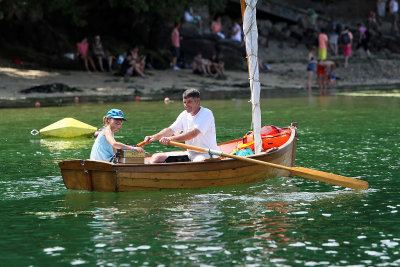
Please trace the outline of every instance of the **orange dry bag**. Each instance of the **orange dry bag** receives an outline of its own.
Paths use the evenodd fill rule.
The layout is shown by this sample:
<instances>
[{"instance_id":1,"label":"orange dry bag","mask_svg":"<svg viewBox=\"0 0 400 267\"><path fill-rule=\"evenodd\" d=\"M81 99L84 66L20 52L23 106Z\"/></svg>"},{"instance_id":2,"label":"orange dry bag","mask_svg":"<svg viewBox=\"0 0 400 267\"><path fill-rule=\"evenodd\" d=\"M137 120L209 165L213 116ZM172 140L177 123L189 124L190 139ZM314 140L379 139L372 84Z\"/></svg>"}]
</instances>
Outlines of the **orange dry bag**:
<instances>
[{"instance_id":1,"label":"orange dry bag","mask_svg":"<svg viewBox=\"0 0 400 267\"><path fill-rule=\"evenodd\" d=\"M278 147L282 145L287 142L290 137L291 131L290 129L285 129L283 130L275 126L271 125L266 125L261 128L261 135L263 147L264 151L274 147ZM238 150L248 148L254 150L254 139L253 132L249 130L243 138L241 144L239 144L237 148Z\"/></svg>"}]
</instances>

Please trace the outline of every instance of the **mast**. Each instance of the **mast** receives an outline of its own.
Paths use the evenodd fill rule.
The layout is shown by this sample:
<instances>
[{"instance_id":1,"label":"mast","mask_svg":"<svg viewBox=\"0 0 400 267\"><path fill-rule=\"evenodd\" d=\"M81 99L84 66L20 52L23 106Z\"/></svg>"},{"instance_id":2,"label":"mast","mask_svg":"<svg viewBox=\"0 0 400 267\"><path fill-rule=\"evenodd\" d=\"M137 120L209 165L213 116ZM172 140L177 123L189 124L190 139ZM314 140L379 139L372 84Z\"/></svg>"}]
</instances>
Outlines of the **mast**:
<instances>
[{"instance_id":1,"label":"mast","mask_svg":"<svg viewBox=\"0 0 400 267\"><path fill-rule=\"evenodd\" d=\"M254 134L255 150L255 155L261 152L262 145L261 134L261 121L260 98L260 84L259 79L258 56L258 34L256 18L256 8L257 0L240 0L242 13L243 25L244 39L246 47L246 51L248 64L248 68L250 84L251 95L252 111L252 125Z\"/></svg>"}]
</instances>

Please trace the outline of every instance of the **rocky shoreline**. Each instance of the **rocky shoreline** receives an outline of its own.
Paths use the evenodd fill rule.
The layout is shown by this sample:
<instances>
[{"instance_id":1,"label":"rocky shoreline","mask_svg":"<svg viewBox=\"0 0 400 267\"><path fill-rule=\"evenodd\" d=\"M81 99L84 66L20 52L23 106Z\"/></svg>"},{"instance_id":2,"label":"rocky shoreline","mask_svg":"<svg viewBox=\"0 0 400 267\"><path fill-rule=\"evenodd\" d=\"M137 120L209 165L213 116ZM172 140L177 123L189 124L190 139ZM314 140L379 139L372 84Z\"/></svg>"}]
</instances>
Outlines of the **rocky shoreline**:
<instances>
[{"instance_id":1,"label":"rocky shoreline","mask_svg":"<svg viewBox=\"0 0 400 267\"><path fill-rule=\"evenodd\" d=\"M37 68L24 68L12 66L2 63L0 67L0 108L29 107L34 107L36 103L40 101L41 106L54 106L69 105L76 102L107 102L111 101L160 100L168 97L174 100L180 100L181 92L187 88L194 87L202 90L202 99L217 99L248 98L250 94L247 71L226 71L227 78L222 80L193 74L188 68L180 71L166 70L149 70L147 78L133 77L128 79L108 73L88 73L83 71L41 70ZM331 93L365 90L392 90L400 88L400 60L376 57L369 59L361 57L355 57L350 60L349 68L339 67L335 73L339 79L337 84L331 87ZM307 75L305 68L305 63L301 62L270 63L271 71L260 73L261 91L261 97L278 97L307 95L307 91L303 90ZM73 91L60 89L46 93L34 92L27 94L20 91L36 86L47 85L57 83L62 84L69 88L74 88ZM314 80L312 94L318 95L318 87ZM335 60L340 61L341 57Z\"/></svg>"}]
</instances>

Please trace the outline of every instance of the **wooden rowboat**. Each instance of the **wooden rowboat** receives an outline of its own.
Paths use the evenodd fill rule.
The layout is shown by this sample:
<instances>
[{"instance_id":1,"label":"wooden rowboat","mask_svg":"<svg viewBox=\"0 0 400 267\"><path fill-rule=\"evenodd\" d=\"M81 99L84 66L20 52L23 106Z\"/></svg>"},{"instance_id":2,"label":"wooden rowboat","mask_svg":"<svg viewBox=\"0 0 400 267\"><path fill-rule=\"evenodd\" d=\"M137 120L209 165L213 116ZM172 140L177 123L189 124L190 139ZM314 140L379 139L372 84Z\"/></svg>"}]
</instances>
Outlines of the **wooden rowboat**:
<instances>
[{"instance_id":1,"label":"wooden rowboat","mask_svg":"<svg viewBox=\"0 0 400 267\"><path fill-rule=\"evenodd\" d=\"M206 188L219 186L239 184L259 182L270 178L291 176L291 172L286 170L234 159L230 158L219 158L217 159L212 159L201 162L188 162L149 164L139 163L113 163L101 161L83 160L67 160L59 163L64 183L67 189L110 192L145 190L177 189L192 188ZM290 127L291 133L289 140L281 146L256 155L247 156L250 158L266 162L270 162L284 166L293 167L295 162L295 157L297 133L297 125L293 123ZM241 140L241 138L218 144L220 150L226 153L231 153ZM145 162L149 159L150 155L145 158Z\"/></svg>"}]
</instances>

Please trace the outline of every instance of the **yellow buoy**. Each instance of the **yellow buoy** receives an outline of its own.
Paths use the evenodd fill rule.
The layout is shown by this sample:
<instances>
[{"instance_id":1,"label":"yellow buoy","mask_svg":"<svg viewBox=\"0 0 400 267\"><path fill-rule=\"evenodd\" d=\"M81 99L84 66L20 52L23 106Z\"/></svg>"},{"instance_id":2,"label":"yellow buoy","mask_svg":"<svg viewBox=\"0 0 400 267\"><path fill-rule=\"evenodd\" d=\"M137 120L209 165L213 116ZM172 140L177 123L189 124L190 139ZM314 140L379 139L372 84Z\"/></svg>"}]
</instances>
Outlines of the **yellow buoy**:
<instances>
[{"instance_id":1,"label":"yellow buoy","mask_svg":"<svg viewBox=\"0 0 400 267\"><path fill-rule=\"evenodd\" d=\"M75 137L88 136L92 135L96 132L97 128L72 118L65 118L58 121L40 130L39 133L44 136L49 137L55 137L70 138Z\"/></svg>"}]
</instances>

